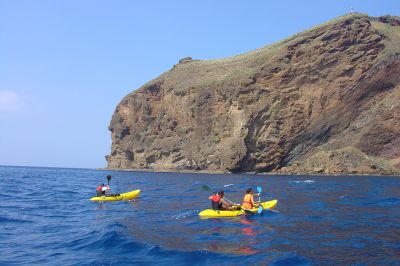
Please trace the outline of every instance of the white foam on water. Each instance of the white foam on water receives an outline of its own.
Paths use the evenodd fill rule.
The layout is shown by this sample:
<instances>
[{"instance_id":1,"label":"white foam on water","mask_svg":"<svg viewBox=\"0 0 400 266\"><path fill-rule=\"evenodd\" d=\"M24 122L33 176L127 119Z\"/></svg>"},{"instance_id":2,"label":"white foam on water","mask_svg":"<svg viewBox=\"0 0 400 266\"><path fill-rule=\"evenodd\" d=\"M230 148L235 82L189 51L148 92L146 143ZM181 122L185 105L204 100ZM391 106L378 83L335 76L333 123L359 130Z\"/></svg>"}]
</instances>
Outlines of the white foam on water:
<instances>
[{"instance_id":1,"label":"white foam on water","mask_svg":"<svg viewBox=\"0 0 400 266\"><path fill-rule=\"evenodd\" d=\"M313 183L316 181L312 180L302 180L298 181L291 181L288 183Z\"/></svg>"},{"instance_id":2,"label":"white foam on water","mask_svg":"<svg viewBox=\"0 0 400 266\"><path fill-rule=\"evenodd\" d=\"M172 218L176 220L183 219L194 215L195 214L197 215L199 211L200 210L190 210L188 211L187 211L180 213L176 215L173 215Z\"/></svg>"}]
</instances>

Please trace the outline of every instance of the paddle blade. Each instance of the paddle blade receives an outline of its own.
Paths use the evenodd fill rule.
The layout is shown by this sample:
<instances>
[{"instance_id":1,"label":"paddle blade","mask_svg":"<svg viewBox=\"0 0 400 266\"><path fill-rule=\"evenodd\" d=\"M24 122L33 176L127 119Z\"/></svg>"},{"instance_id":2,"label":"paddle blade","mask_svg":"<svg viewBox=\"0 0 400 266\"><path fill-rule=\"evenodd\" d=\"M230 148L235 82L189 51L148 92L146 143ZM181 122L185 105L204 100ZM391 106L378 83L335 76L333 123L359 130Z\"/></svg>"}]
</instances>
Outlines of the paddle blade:
<instances>
[{"instance_id":1,"label":"paddle blade","mask_svg":"<svg viewBox=\"0 0 400 266\"><path fill-rule=\"evenodd\" d=\"M202 189L207 191L211 191L211 188L210 187L206 185L202 185Z\"/></svg>"},{"instance_id":2,"label":"paddle blade","mask_svg":"<svg viewBox=\"0 0 400 266\"><path fill-rule=\"evenodd\" d=\"M263 211L263 209L261 205L258 207L257 213L258 211L258 214L261 214Z\"/></svg>"},{"instance_id":3,"label":"paddle blade","mask_svg":"<svg viewBox=\"0 0 400 266\"><path fill-rule=\"evenodd\" d=\"M261 193L262 192L262 188L259 186L256 187L258 193Z\"/></svg>"}]
</instances>

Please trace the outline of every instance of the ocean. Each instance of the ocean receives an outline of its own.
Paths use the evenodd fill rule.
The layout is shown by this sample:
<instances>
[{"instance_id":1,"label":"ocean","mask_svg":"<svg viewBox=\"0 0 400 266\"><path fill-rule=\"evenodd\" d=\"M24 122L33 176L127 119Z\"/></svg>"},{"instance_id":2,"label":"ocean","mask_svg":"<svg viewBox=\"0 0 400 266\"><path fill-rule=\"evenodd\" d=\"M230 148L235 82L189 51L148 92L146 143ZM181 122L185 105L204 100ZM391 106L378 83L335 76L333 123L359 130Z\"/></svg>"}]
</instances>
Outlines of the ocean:
<instances>
[{"instance_id":1,"label":"ocean","mask_svg":"<svg viewBox=\"0 0 400 266\"><path fill-rule=\"evenodd\" d=\"M192 265L400 265L400 177L364 176L284 176L240 174L230 175L112 171L80 169L0 166L0 265ZM246 188L263 187L262 200L279 199L275 211L265 211L260 215L210 219L201 219L197 213L211 206L208 197L212 194L203 188L208 187L215 191L223 189L227 198L235 202L241 202ZM141 188L141 196L131 201L97 203L89 200L95 193L95 188L101 183L107 183L106 174L113 175L110 184L113 193L121 193Z\"/></svg>"}]
</instances>

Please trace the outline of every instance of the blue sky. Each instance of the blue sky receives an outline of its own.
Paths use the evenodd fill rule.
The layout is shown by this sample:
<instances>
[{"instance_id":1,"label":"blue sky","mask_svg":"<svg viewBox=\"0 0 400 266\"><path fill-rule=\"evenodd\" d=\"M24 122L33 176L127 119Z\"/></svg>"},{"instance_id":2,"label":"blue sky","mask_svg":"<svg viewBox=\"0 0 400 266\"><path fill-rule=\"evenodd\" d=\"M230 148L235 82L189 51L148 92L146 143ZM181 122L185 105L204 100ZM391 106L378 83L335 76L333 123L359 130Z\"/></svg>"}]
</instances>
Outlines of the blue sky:
<instances>
[{"instance_id":1,"label":"blue sky","mask_svg":"<svg viewBox=\"0 0 400 266\"><path fill-rule=\"evenodd\" d=\"M353 10L373 16L389 14L400 16L400 2L396 0L288 1L260 1L256 0L246 1L205 0L199 1L133 1L92 1L88 0L44 1L0 0L0 165L41 166L94 168L106 166L104 156L110 152L111 140L108 126L115 107L123 97L169 69L181 59L188 56L204 60L228 57L247 52L270 44Z\"/></svg>"}]
</instances>

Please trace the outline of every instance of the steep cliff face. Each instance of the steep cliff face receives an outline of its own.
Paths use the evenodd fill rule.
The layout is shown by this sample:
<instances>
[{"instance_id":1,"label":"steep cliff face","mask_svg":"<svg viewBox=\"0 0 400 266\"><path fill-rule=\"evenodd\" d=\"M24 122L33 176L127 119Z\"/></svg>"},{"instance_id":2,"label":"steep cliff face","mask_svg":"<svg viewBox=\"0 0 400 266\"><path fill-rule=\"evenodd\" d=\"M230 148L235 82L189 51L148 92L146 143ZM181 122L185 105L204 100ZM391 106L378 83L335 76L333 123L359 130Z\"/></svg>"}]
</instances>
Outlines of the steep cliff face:
<instances>
[{"instance_id":1,"label":"steep cliff face","mask_svg":"<svg viewBox=\"0 0 400 266\"><path fill-rule=\"evenodd\" d=\"M159 170L192 170L248 172L323 173L362 173L395 174L400 168L400 20L394 17L373 18L357 14L342 17L267 47L234 57L219 60L203 61L186 58L182 60L170 70L125 97L115 109L109 128L112 133L112 153L106 157L109 168L145 168Z\"/></svg>"}]
</instances>

